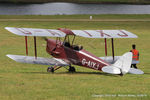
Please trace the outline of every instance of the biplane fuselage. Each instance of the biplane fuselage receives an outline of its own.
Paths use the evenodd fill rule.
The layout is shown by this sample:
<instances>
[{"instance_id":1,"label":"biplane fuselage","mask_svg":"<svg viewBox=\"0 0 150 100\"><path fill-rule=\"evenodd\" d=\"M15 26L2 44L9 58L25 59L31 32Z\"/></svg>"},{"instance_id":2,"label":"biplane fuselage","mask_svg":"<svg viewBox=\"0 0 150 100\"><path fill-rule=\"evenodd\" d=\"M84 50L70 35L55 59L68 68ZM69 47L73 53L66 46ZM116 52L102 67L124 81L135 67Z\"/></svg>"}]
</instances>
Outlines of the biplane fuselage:
<instances>
[{"instance_id":1,"label":"biplane fuselage","mask_svg":"<svg viewBox=\"0 0 150 100\"><path fill-rule=\"evenodd\" d=\"M82 66L93 69L97 70L101 70L102 68L102 67L110 65L108 63L98 57L97 57L94 55L81 48L81 50L78 46L74 45L69 45L69 46L64 44L63 42L56 43L56 40L48 39L47 40L47 46L46 51L51 55L56 58L62 59L70 64L72 64Z\"/></svg>"}]
</instances>

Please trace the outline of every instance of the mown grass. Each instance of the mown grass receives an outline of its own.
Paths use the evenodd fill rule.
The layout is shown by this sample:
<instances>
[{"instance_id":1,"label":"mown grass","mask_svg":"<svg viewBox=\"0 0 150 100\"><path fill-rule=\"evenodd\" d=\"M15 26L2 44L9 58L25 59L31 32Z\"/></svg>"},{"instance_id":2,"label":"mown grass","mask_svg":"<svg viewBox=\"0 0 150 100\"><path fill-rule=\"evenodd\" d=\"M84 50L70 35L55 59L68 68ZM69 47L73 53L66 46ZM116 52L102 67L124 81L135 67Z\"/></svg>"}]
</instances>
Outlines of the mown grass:
<instances>
[{"instance_id":1,"label":"mown grass","mask_svg":"<svg viewBox=\"0 0 150 100\"><path fill-rule=\"evenodd\" d=\"M150 38L149 30L150 25L149 21L139 21L129 22L131 21L124 22L120 21L108 22L110 21L100 22L101 21L95 22L91 21L85 22L75 21L77 22L63 21L56 22L34 21L1 21L0 24L0 100L60 100L58 99L67 100L89 100L93 99L98 100L100 99L105 100L110 100L115 99L117 100L124 99L134 100L133 99L141 100L139 99L146 100L150 99L150 72L149 65L150 67L149 58L150 54L149 53L150 48L149 44ZM137 66L146 73L143 75L136 75L126 74L125 76L121 77L117 75L112 75L97 71L77 66L76 67L77 72L73 74L69 74L66 69L63 68L57 71L53 74L46 73L47 66L38 65L24 64L18 63L10 59L5 56L7 54L25 54L24 37L14 35L3 28L6 27L20 27L45 28L56 29L62 27L62 28L77 29L124 29L134 33L140 38L134 39L115 39L115 55L121 55L131 49L131 46L134 42L137 46L137 48L140 52L140 64ZM76 40L76 44L81 44L87 50L98 56L104 56L104 39L90 39L78 37ZM50 57L45 51L45 42L42 38L38 37L38 41L37 45L38 49L38 56ZM127 15L96 15L98 19L109 19L113 18L117 19L124 19L124 16L130 17ZM29 36L29 55L34 56L33 38ZM129 15L134 19L149 19L149 15ZM53 16L36 16L34 17L39 19L42 18L50 18ZM109 53L107 54L111 55L111 48L110 40L108 40ZM77 19L78 18L84 19L84 15L76 15ZM17 19L22 18L27 16L16 16ZM105 97L94 97L94 95L102 95ZM59 16L59 18L69 17L71 16ZM13 16L6 16L9 20ZM29 16L27 17L31 19L35 16ZM139 94L143 94L145 96L136 96ZM1 19L5 18L5 16L0 16ZM127 96L129 95L133 95L137 97ZM114 97L109 95L117 95ZM118 95L125 95L121 96Z\"/></svg>"},{"instance_id":2,"label":"mown grass","mask_svg":"<svg viewBox=\"0 0 150 100\"><path fill-rule=\"evenodd\" d=\"M117 14L119 15L115 14L111 14L107 15L108 14L94 15L89 14L85 15L43 15L45 16L41 15L11 15L11 18L10 15L0 15L0 19L89 19L90 15L91 17L92 15L93 19L118 19L116 20L123 19L150 19L150 15L148 14L140 14L142 15L138 14Z\"/></svg>"}]
</instances>

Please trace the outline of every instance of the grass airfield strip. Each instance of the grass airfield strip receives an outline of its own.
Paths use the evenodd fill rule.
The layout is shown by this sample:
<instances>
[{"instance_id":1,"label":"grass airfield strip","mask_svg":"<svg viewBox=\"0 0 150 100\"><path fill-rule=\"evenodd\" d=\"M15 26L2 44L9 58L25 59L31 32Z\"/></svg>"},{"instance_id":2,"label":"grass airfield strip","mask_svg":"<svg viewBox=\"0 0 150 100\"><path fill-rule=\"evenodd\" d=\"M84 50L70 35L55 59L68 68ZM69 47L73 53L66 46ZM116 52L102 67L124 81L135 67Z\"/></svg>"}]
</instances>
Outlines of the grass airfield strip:
<instances>
[{"instance_id":1,"label":"grass airfield strip","mask_svg":"<svg viewBox=\"0 0 150 100\"><path fill-rule=\"evenodd\" d=\"M110 99L114 99L118 100L122 99L126 99L130 100L137 99L147 100L150 99L150 67L149 59L150 55L149 52L150 48L149 44L150 38L150 25L149 21L109 21L112 20L126 20L130 19L137 20L149 20L149 15L131 15L97 15L97 16L93 15L93 19L95 16L96 20L103 20L101 21L47 21L31 21L33 20L25 21L20 19L24 19L52 19L68 19L68 17L71 19L83 19L88 20L89 15L79 15L69 16L65 15L51 16L32 16L0 16L0 79L0 100L55 100L61 99L66 100L81 100L85 100L97 99L95 100L103 99L105 100ZM18 63L13 61L5 56L7 54L18 54L25 55L25 48L24 37L18 36L11 33L4 29L4 27L18 27L39 28L43 28L56 29L62 27L62 28L77 29L124 29L134 33L134 34L138 35L138 39L115 39L115 55L121 55L131 49L131 46L134 42L137 46L137 48L140 52L140 64L137 66L146 73L143 75L138 75L126 74L125 76L121 77L117 75L112 75L97 71L77 66L76 67L77 72L73 74L70 74L63 68L55 72L55 74L50 74L46 72L48 66L25 64ZM98 56L104 56L104 39L92 39L77 37L75 43L83 45L85 49L89 51ZM45 41L41 40L43 39L39 37L37 39L37 48L38 56L49 57L45 50ZM29 48L29 55L32 56L34 55L34 49L33 38L29 36L28 40ZM111 46L109 38L108 41L108 55L111 55ZM10 21L6 19L18 19L18 21ZM1 21L1 19L5 19L6 21ZM108 21L102 21L108 19Z\"/></svg>"},{"instance_id":2,"label":"grass airfield strip","mask_svg":"<svg viewBox=\"0 0 150 100\"><path fill-rule=\"evenodd\" d=\"M142 14L144 15L138 14L140 15L135 14L131 15L133 14L125 14L127 15L121 14L108 14L110 15L104 14L100 14L102 15L43 15L45 16L39 15L11 15L11 18L10 15L0 15L0 21L150 21L150 15L148 14ZM90 16L92 16L93 19L90 20Z\"/></svg>"},{"instance_id":3,"label":"grass airfield strip","mask_svg":"<svg viewBox=\"0 0 150 100\"><path fill-rule=\"evenodd\" d=\"M50 21L48 22L55 21L72 21L70 22L79 21L83 22L86 21L92 21L90 22L94 21L98 21L103 22L107 21L114 22L118 21L123 22L128 21L129 22L142 21L150 21L150 19L0 19L0 21Z\"/></svg>"}]
</instances>

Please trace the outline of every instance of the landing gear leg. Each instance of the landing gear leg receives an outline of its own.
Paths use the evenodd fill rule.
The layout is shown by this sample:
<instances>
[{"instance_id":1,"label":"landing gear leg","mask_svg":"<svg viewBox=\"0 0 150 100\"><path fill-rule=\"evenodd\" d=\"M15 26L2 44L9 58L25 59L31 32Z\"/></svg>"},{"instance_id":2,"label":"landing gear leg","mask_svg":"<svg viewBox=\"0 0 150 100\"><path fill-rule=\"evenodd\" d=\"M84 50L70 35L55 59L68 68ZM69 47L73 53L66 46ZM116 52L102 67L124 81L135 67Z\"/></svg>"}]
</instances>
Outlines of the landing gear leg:
<instances>
[{"instance_id":1,"label":"landing gear leg","mask_svg":"<svg viewBox=\"0 0 150 100\"><path fill-rule=\"evenodd\" d=\"M69 66L69 72L73 73L77 71L76 70L75 67L71 66Z\"/></svg>"},{"instance_id":2,"label":"landing gear leg","mask_svg":"<svg viewBox=\"0 0 150 100\"><path fill-rule=\"evenodd\" d=\"M121 74L118 75L123 76L122 72Z\"/></svg>"},{"instance_id":3,"label":"landing gear leg","mask_svg":"<svg viewBox=\"0 0 150 100\"><path fill-rule=\"evenodd\" d=\"M47 69L47 72L55 73L53 72L61 68L63 66L56 66L52 67L48 67Z\"/></svg>"},{"instance_id":4,"label":"landing gear leg","mask_svg":"<svg viewBox=\"0 0 150 100\"><path fill-rule=\"evenodd\" d=\"M54 68L52 67L48 67L47 69L47 73L48 72L54 73Z\"/></svg>"},{"instance_id":5,"label":"landing gear leg","mask_svg":"<svg viewBox=\"0 0 150 100\"><path fill-rule=\"evenodd\" d=\"M118 75L123 76L123 74L120 68L121 73Z\"/></svg>"}]
</instances>

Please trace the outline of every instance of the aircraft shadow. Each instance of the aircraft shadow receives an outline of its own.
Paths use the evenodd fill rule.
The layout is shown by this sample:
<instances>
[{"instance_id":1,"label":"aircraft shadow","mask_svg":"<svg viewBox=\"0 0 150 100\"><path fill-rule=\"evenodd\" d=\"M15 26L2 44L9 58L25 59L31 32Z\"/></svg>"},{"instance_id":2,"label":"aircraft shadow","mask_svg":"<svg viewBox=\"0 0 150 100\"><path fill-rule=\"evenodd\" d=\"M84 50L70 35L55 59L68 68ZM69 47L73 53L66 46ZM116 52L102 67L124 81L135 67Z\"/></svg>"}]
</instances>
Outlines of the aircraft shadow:
<instances>
[{"instance_id":1,"label":"aircraft shadow","mask_svg":"<svg viewBox=\"0 0 150 100\"><path fill-rule=\"evenodd\" d=\"M77 72L73 73L67 72L60 72L55 74L80 74L87 75L85 74L94 75L98 75L109 76L118 77L120 75L114 75L105 73L97 72Z\"/></svg>"},{"instance_id":2,"label":"aircraft shadow","mask_svg":"<svg viewBox=\"0 0 150 100\"><path fill-rule=\"evenodd\" d=\"M66 74L70 75L68 74L75 75L80 74L84 75L88 74L89 75L99 75L108 76L119 77L119 75L114 75L105 73L97 72L73 72L75 73L67 72L56 72L52 73L44 72L22 72L22 73L35 74L58 74L56 75L61 74Z\"/></svg>"},{"instance_id":3,"label":"aircraft shadow","mask_svg":"<svg viewBox=\"0 0 150 100\"><path fill-rule=\"evenodd\" d=\"M145 73L143 74L150 75L150 73Z\"/></svg>"}]
</instances>

